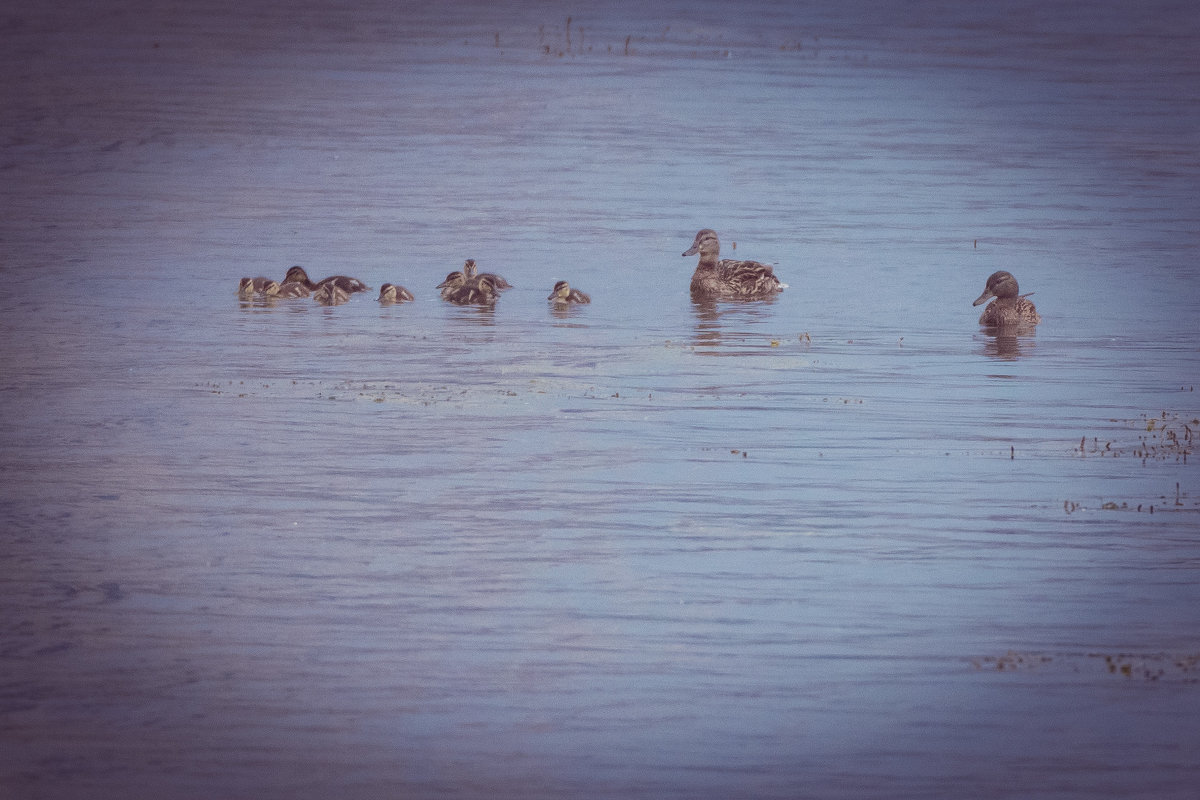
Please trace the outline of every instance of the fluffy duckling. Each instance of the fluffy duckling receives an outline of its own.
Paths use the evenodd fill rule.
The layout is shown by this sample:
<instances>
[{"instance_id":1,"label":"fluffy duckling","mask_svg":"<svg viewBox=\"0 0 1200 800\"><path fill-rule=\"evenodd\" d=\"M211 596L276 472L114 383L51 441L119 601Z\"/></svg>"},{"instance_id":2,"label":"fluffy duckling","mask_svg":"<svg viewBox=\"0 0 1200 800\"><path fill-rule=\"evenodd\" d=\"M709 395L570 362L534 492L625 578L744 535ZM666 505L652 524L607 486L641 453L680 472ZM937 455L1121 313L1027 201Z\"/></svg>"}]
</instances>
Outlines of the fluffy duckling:
<instances>
[{"instance_id":1,"label":"fluffy duckling","mask_svg":"<svg viewBox=\"0 0 1200 800\"><path fill-rule=\"evenodd\" d=\"M465 274L461 271L454 271L447 275L445 280L436 287L440 292L443 299L449 300L451 294L464 286L467 281Z\"/></svg>"},{"instance_id":2,"label":"fluffy duckling","mask_svg":"<svg viewBox=\"0 0 1200 800\"><path fill-rule=\"evenodd\" d=\"M551 293L547 299L557 305L578 304L586 304L591 302L590 296L576 289L572 289L567 282L561 280L556 282Z\"/></svg>"},{"instance_id":3,"label":"fluffy duckling","mask_svg":"<svg viewBox=\"0 0 1200 800\"><path fill-rule=\"evenodd\" d=\"M282 299L299 298L309 297L311 293L310 289L302 283L295 281L286 281L282 284L278 284L273 281L274 291L269 296Z\"/></svg>"},{"instance_id":4,"label":"fluffy duckling","mask_svg":"<svg viewBox=\"0 0 1200 800\"><path fill-rule=\"evenodd\" d=\"M783 290L786 286L774 275L772 266L752 261L730 260L719 260L719 242L716 232L711 229L702 229L696 235L691 247L681 255L685 257L699 253L700 259L691 281L691 291L694 297L713 299L761 299L771 297Z\"/></svg>"},{"instance_id":5,"label":"fluffy duckling","mask_svg":"<svg viewBox=\"0 0 1200 800\"><path fill-rule=\"evenodd\" d=\"M318 282L313 282L309 277L303 267L297 265L290 268L285 275L285 282L297 282L302 284L310 290L316 290L319 286L329 283L334 283L347 293L353 293L365 291L369 289L364 282L358 279L342 275L336 275L327 277Z\"/></svg>"},{"instance_id":6,"label":"fluffy duckling","mask_svg":"<svg viewBox=\"0 0 1200 800\"><path fill-rule=\"evenodd\" d=\"M415 300L413 294L402 286L386 283L381 286L379 298L379 302L384 303L395 303Z\"/></svg>"},{"instance_id":7,"label":"fluffy duckling","mask_svg":"<svg viewBox=\"0 0 1200 800\"><path fill-rule=\"evenodd\" d=\"M492 279L485 274L470 280L463 279L461 283L456 283L443 290L443 298L458 305L494 305L498 296L499 291Z\"/></svg>"},{"instance_id":8,"label":"fluffy duckling","mask_svg":"<svg viewBox=\"0 0 1200 800\"><path fill-rule=\"evenodd\" d=\"M979 325L995 327L1026 326L1040 324L1041 318L1033 303L1024 296L1020 296L1018 284L1014 276L1006 271L997 271L988 277L983 293L973 302L973 306L978 306L991 298L995 298L985 309L979 319Z\"/></svg>"},{"instance_id":9,"label":"fluffy duckling","mask_svg":"<svg viewBox=\"0 0 1200 800\"><path fill-rule=\"evenodd\" d=\"M330 306L337 305L347 302L350 298L350 293L335 282L327 282L318 285L312 296L317 303Z\"/></svg>"},{"instance_id":10,"label":"fluffy duckling","mask_svg":"<svg viewBox=\"0 0 1200 800\"><path fill-rule=\"evenodd\" d=\"M266 293L266 289L273 284L277 287L279 285L274 281L265 277L257 277L253 278L245 277L240 280L238 290L238 294L243 297L249 297L255 294L261 294Z\"/></svg>"},{"instance_id":11,"label":"fluffy duckling","mask_svg":"<svg viewBox=\"0 0 1200 800\"><path fill-rule=\"evenodd\" d=\"M502 277L494 273L478 273L476 263L474 259L467 259L465 263L462 271L466 279L469 281L477 277L489 279L496 290L501 291L513 287L510 283Z\"/></svg>"}]
</instances>

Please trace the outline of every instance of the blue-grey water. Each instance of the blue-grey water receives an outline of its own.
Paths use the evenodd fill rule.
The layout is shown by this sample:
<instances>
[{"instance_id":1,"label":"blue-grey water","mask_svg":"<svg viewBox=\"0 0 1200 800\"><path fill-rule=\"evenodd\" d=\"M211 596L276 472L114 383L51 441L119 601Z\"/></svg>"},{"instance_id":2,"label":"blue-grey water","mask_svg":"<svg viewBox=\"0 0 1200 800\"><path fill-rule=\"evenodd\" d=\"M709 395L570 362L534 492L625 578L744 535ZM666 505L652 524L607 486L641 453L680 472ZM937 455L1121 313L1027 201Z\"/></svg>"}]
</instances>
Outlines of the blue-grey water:
<instances>
[{"instance_id":1,"label":"blue-grey water","mask_svg":"<svg viewBox=\"0 0 1200 800\"><path fill-rule=\"evenodd\" d=\"M868 798L1191 798L1200 782L1200 394L1200 9L1192 2L827 3L477 4L70 1L5 11L0 33L0 796L7 798ZM772 303L694 305L686 289L696 259L679 256L702 226L718 229L726 256L770 262L790 287ZM238 300L239 277L281 276L290 265L408 286L416 302L382 307L371 291L341 306ZM972 301L995 270L1013 271L1044 317L1034 334L1000 338L979 328ZM468 256L516 284L491 310L451 307L432 288ZM556 314L545 299L558 278L592 294L593 304Z\"/></svg>"}]
</instances>

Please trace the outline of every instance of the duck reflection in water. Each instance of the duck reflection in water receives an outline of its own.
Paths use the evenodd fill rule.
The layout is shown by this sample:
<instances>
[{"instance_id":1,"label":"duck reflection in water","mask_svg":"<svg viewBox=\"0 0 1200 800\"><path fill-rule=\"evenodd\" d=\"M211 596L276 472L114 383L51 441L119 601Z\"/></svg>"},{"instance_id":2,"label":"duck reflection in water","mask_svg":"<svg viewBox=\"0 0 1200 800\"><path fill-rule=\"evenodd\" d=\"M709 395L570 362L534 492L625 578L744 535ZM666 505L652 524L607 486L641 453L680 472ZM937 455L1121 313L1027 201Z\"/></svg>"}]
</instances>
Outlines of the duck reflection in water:
<instances>
[{"instance_id":1,"label":"duck reflection in water","mask_svg":"<svg viewBox=\"0 0 1200 800\"><path fill-rule=\"evenodd\" d=\"M692 295L692 308L696 317L695 332L692 343L700 353L727 355L735 353L730 347L739 347L737 352L744 354L748 352L751 345L762 341L766 335L761 331L756 331L751 327L774 317L771 308L777 298L773 296L748 300L724 300L720 302L715 298Z\"/></svg>"}]
</instances>

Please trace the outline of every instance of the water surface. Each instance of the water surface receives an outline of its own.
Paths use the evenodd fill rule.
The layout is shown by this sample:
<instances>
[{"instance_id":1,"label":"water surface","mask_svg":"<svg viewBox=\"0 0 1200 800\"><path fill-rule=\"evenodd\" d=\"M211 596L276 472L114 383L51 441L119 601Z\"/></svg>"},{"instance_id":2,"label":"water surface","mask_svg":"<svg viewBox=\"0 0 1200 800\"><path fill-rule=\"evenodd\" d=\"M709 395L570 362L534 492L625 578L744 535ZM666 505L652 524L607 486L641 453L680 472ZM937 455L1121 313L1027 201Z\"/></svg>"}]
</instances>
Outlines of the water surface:
<instances>
[{"instance_id":1,"label":"water surface","mask_svg":"<svg viewBox=\"0 0 1200 800\"><path fill-rule=\"evenodd\" d=\"M988 9L919 2L894 11L864 2L821 8L664 4L652 8L402 4L195 4L70 5L11 13L4 22L0 344L1 598L0 787L13 796L312 797L1190 797L1199 778L1200 500L1196 479L1200 209L1200 15L1188 4L1007 4ZM695 259L679 257L701 226L719 230L725 254L773 263L790 288L771 303L695 305L685 291ZM362 294L341 307L237 299L240 276L283 276L290 264L410 287L416 302L387 307ZM1001 338L980 329L971 303L995 269L1012 270L1044 316L1035 335ZM516 284L491 311L448 307L431 288L468 256ZM558 278L592 294L592 305L555 314L544 299Z\"/></svg>"}]
</instances>

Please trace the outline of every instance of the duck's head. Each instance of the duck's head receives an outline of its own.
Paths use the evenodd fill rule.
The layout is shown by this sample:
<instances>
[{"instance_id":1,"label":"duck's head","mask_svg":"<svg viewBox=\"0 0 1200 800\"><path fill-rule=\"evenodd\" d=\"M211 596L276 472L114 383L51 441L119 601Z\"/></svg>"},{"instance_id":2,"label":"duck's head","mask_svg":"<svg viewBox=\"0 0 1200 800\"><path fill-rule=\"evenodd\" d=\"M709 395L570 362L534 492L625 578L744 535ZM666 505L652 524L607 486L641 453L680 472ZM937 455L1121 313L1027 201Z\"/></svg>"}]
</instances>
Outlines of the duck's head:
<instances>
[{"instance_id":1,"label":"duck's head","mask_svg":"<svg viewBox=\"0 0 1200 800\"><path fill-rule=\"evenodd\" d=\"M1017 297L1019 293L1018 283L1014 276L1006 271L997 271L988 277L983 293L973 302L973 306L977 306L985 302L990 298L994 297L998 299L1013 298Z\"/></svg>"},{"instance_id":2,"label":"duck's head","mask_svg":"<svg viewBox=\"0 0 1200 800\"><path fill-rule=\"evenodd\" d=\"M475 259L467 259L462 270L462 274L468 279L474 278L477 273L477 267Z\"/></svg>"},{"instance_id":3,"label":"duck's head","mask_svg":"<svg viewBox=\"0 0 1200 800\"><path fill-rule=\"evenodd\" d=\"M279 283L273 280L271 280L264 284L262 290L262 295L269 297L275 297L279 295L281 287Z\"/></svg>"},{"instance_id":4,"label":"duck's head","mask_svg":"<svg viewBox=\"0 0 1200 800\"><path fill-rule=\"evenodd\" d=\"M445 289L452 288L463 285L466 281L466 275L461 271L456 271L448 274L443 282L439 284L436 288L441 289ZM468 261L469 265L474 262Z\"/></svg>"},{"instance_id":5,"label":"duck's head","mask_svg":"<svg viewBox=\"0 0 1200 800\"><path fill-rule=\"evenodd\" d=\"M474 282L474 286L484 298L493 299L497 296L498 292L497 286L495 281L490 275L485 275L477 278Z\"/></svg>"},{"instance_id":6,"label":"duck's head","mask_svg":"<svg viewBox=\"0 0 1200 800\"><path fill-rule=\"evenodd\" d=\"M239 295L252 295L254 292L254 279L249 277L245 277L240 280L238 290Z\"/></svg>"},{"instance_id":7,"label":"duck's head","mask_svg":"<svg viewBox=\"0 0 1200 800\"><path fill-rule=\"evenodd\" d=\"M311 281L303 267L297 265L289 268L285 276L285 282L290 282L294 281L307 284Z\"/></svg>"},{"instance_id":8,"label":"duck's head","mask_svg":"<svg viewBox=\"0 0 1200 800\"><path fill-rule=\"evenodd\" d=\"M380 287L379 301L395 301L397 298L398 291L395 285L389 283L385 283Z\"/></svg>"},{"instance_id":9,"label":"duck's head","mask_svg":"<svg viewBox=\"0 0 1200 800\"><path fill-rule=\"evenodd\" d=\"M716 232L711 229L702 229L697 233L693 242L690 248L682 254L685 257L695 255L698 253L702 256L719 254L719 241Z\"/></svg>"},{"instance_id":10,"label":"duck's head","mask_svg":"<svg viewBox=\"0 0 1200 800\"><path fill-rule=\"evenodd\" d=\"M560 280L556 282L551 293L547 299L550 300L566 300L570 294L570 287L567 281Z\"/></svg>"}]
</instances>

